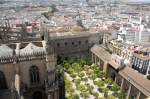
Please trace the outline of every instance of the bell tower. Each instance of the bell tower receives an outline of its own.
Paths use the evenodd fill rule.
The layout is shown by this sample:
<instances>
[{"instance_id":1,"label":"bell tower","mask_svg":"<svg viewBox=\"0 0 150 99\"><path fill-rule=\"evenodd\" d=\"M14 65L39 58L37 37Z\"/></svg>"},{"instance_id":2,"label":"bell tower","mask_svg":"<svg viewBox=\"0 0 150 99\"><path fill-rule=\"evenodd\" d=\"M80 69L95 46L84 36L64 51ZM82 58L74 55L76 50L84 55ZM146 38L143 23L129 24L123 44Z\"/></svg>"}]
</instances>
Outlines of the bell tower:
<instances>
[{"instance_id":1,"label":"bell tower","mask_svg":"<svg viewBox=\"0 0 150 99\"><path fill-rule=\"evenodd\" d=\"M56 63L56 59L54 49L50 41L50 39L47 29L46 32L44 34L45 45L46 55L46 66L47 74L46 87L47 99L59 99L59 90L58 83L56 77L56 73L55 69Z\"/></svg>"},{"instance_id":2,"label":"bell tower","mask_svg":"<svg viewBox=\"0 0 150 99\"><path fill-rule=\"evenodd\" d=\"M55 82L55 69L56 61L54 53L54 50L51 44L51 42L49 42L49 35L47 30L44 34L45 45L46 55L46 64L47 74L48 78L47 76L48 80L47 78L49 84L53 83L54 80Z\"/></svg>"}]
</instances>

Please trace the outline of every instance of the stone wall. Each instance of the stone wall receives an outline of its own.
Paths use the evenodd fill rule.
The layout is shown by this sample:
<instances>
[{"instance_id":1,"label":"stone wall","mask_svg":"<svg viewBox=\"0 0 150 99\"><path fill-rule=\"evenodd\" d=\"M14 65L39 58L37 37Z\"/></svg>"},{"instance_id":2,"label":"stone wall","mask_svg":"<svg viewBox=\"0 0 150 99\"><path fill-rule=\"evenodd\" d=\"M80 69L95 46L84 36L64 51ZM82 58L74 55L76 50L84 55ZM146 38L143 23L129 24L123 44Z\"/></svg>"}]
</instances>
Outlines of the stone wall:
<instances>
[{"instance_id":1,"label":"stone wall","mask_svg":"<svg viewBox=\"0 0 150 99\"><path fill-rule=\"evenodd\" d=\"M50 41L55 50L55 51L57 55L58 56L65 57L78 58L85 57L89 56L89 49L95 44L99 44L102 39L102 34L100 33L94 33L92 34L79 36L75 36L69 37L71 36L63 37L58 38L60 37L58 37L54 39L51 39Z\"/></svg>"}]
</instances>

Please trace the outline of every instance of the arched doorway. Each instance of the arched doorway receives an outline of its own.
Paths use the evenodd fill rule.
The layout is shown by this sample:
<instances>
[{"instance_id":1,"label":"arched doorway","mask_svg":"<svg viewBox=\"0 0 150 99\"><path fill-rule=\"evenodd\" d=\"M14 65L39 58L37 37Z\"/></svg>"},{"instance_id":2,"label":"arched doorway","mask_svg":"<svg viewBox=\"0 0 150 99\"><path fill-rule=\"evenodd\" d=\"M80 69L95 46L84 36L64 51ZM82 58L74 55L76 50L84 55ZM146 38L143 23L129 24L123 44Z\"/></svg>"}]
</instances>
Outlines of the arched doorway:
<instances>
[{"instance_id":1,"label":"arched doorway","mask_svg":"<svg viewBox=\"0 0 150 99\"><path fill-rule=\"evenodd\" d=\"M0 71L0 90L7 89L7 85L4 73Z\"/></svg>"},{"instance_id":2,"label":"arched doorway","mask_svg":"<svg viewBox=\"0 0 150 99\"><path fill-rule=\"evenodd\" d=\"M116 76L115 73L112 73L111 76L113 81L115 81Z\"/></svg>"},{"instance_id":3,"label":"arched doorway","mask_svg":"<svg viewBox=\"0 0 150 99\"><path fill-rule=\"evenodd\" d=\"M38 91L36 92L34 92L33 97L33 99L42 99L42 93Z\"/></svg>"}]
</instances>

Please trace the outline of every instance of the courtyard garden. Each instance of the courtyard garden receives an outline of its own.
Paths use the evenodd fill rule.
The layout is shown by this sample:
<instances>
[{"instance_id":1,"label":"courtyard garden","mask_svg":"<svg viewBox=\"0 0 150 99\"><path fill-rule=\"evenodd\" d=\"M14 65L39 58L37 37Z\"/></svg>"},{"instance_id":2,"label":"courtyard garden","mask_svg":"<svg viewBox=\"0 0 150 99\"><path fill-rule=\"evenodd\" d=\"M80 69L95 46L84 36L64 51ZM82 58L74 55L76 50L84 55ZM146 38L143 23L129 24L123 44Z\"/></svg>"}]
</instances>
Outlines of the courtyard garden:
<instances>
[{"instance_id":1,"label":"courtyard garden","mask_svg":"<svg viewBox=\"0 0 150 99\"><path fill-rule=\"evenodd\" d=\"M85 59L80 59L82 60L73 60L65 61L56 67L58 67L61 73L62 71L64 74L65 81L66 99L124 99L126 98L126 94L121 92L120 90L120 86L116 85L118 84L113 83L112 79L107 74L103 73L101 69L96 65L91 63L89 60Z\"/></svg>"}]
</instances>

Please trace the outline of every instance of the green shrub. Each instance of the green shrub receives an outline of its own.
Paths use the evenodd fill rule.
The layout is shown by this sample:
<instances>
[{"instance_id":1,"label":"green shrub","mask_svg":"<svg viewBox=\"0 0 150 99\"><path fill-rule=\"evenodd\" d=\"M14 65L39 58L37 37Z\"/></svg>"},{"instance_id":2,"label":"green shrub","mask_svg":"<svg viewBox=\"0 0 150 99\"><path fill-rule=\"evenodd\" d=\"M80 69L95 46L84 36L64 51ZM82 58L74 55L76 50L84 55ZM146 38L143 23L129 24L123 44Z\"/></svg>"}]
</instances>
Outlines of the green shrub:
<instances>
[{"instance_id":1,"label":"green shrub","mask_svg":"<svg viewBox=\"0 0 150 99\"><path fill-rule=\"evenodd\" d=\"M72 82L70 80L69 81L65 75L65 79L64 77L65 81L65 88L66 92L68 92L70 94L74 92L75 91L72 86L73 86Z\"/></svg>"},{"instance_id":2,"label":"green shrub","mask_svg":"<svg viewBox=\"0 0 150 99\"><path fill-rule=\"evenodd\" d=\"M110 75L108 73L104 73L104 77L106 78L110 78Z\"/></svg>"},{"instance_id":3,"label":"green shrub","mask_svg":"<svg viewBox=\"0 0 150 99\"><path fill-rule=\"evenodd\" d=\"M82 67L87 64L86 60L82 59L81 60L80 58L79 63Z\"/></svg>"},{"instance_id":4,"label":"green shrub","mask_svg":"<svg viewBox=\"0 0 150 99\"><path fill-rule=\"evenodd\" d=\"M88 71L89 67L88 65L84 65L83 68L85 71Z\"/></svg>"},{"instance_id":5,"label":"green shrub","mask_svg":"<svg viewBox=\"0 0 150 99\"><path fill-rule=\"evenodd\" d=\"M107 88L102 88L102 92L104 93L109 91L109 89Z\"/></svg>"},{"instance_id":6,"label":"green shrub","mask_svg":"<svg viewBox=\"0 0 150 99\"><path fill-rule=\"evenodd\" d=\"M116 97L115 97L111 95L110 96L109 95L107 99L116 99ZM119 97L119 99L120 99L120 98Z\"/></svg>"},{"instance_id":7,"label":"green shrub","mask_svg":"<svg viewBox=\"0 0 150 99\"><path fill-rule=\"evenodd\" d=\"M63 62L63 66L67 71L69 69L71 65L66 61Z\"/></svg>"},{"instance_id":8,"label":"green shrub","mask_svg":"<svg viewBox=\"0 0 150 99\"><path fill-rule=\"evenodd\" d=\"M95 74L94 75L93 73L92 78L94 81L97 77L97 75Z\"/></svg>"},{"instance_id":9,"label":"green shrub","mask_svg":"<svg viewBox=\"0 0 150 99\"><path fill-rule=\"evenodd\" d=\"M89 92L87 91L83 91L85 92L81 92L81 96L86 99L89 95Z\"/></svg>"},{"instance_id":10,"label":"green shrub","mask_svg":"<svg viewBox=\"0 0 150 99\"><path fill-rule=\"evenodd\" d=\"M64 67L63 69L62 65L57 65L56 67L57 73L63 74L64 72Z\"/></svg>"},{"instance_id":11,"label":"green shrub","mask_svg":"<svg viewBox=\"0 0 150 99\"><path fill-rule=\"evenodd\" d=\"M94 73L95 72L91 69L89 69L87 73L89 75L93 75Z\"/></svg>"},{"instance_id":12,"label":"green shrub","mask_svg":"<svg viewBox=\"0 0 150 99\"><path fill-rule=\"evenodd\" d=\"M70 65L71 64L75 63L75 60L74 59L70 59L67 61Z\"/></svg>"},{"instance_id":13,"label":"green shrub","mask_svg":"<svg viewBox=\"0 0 150 99\"><path fill-rule=\"evenodd\" d=\"M96 85L99 87L103 87L104 86L104 82L100 80L98 80L97 82L96 80Z\"/></svg>"},{"instance_id":14,"label":"green shrub","mask_svg":"<svg viewBox=\"0 0 150 99\"><path fill-rule=\"evenodd\" d=\"M82 70L82 69L80 65L81 64L75 63L72 64L72 68L73 68L75 72L81 72Z\"/></svg>"},{"instance_id":15,"label":"green shrub","mask_svg":"<svg viewBox=\"0 0 150 99\"><path fill-rule=\"evenodd\" d=\"M69 75L73 78L74 78L78 75L76 73L72 73Z\"/></svg>"},{"instance_id":16,"label":"green shrub","mask_svg":"<svg viewBox=\"0 0 150 99\"><path fill-rule=\"evenodd\" d=\"M126 99L127 95L127 93L117 93L114 95L120 99Z\"/></svg>"},{"instance_id":17,"label":"green shrub","mask_svg":"<svg viewBox=\"0 0 150 99\"><path fill-rule=\"evenodd\" d=\"M92 64L91 59L87 58L83 59L86 61L86 65L90 65L89 66Z\"/></svg>"},{"instance_id":18,"label":"green shrub","mask_svg":"<svg viewBox=\"0 0 150 99\"><path fill-rule=\"evenodd\" d=\"M94 88L95 87L89 84L87 84L87 88L91 93L92 91Z\"/></svg>"},{"instance_id":19,"label":"green shrub","mask_svg":"<svg viewBox=\"0 0 150 99\"><path fill-rule=\"evenodd\" d=\"M85 85L81 84L80 83L77 87L77 89L81 91L82 92L83 92L87 91L87 87Z\"/></svg>"},{"instance_id":20,"label":"green shrub","mask_svg":"<svg viewBox=\"0 0 150 99\"><path fill-rule=\"evenodd\" d=\"M112 91L114 91L116 92L120 90L120 86L116 84L113 84L112 89L111 87Z\"/></svg>"},{"instance_id":21,"label":"green shrub","mask_svg":"<svg viewBox=\"0 0 150 99\"><path fill-rule=\"evenodd\" d=\"M76 95L73 95L73 99L80 99L80 98L78 94L74 94Z\"/></svg>"},{"instance_id":22,"label":"green shrub","mask_svg":"<svg viewBox=\"0 0 150 99\"><path fill-rule=\"evenodd\" d=\"M104 77L104 73L102 71L98 70L99 71L95 71L95 72L98 78L99 77L101 78Z\"/></svg>"},{"instance_id":23,"label":"green shrub","mask_svg":"<svg viewBox=\"0 0 150 99\"><path fill-rule=\"evenodd\" d=\"M106 99L103 97L98 97L98 99Z\"/></svg>"},{"instance_id":24,"label":"green shrub","mask_svg":"<svg viewBox=\"0 0 150 99\"><path fill-rule=\"evenodd\" d=\"M83 81L87 81L89 79L87 77L83 77L82 79Z\"/></svg>"},{"instance_id":25,"label":"green shrub","mask_svg":"<svg viewBox=\"0 0 150 99\"><path fill-rule=\"evenodd\" d=\"M75 72L73 68L70 67L67 71L70 75L71 74Z\"/></svg>"},{"instance_id":26,"label":"green shrub","mask_svg":"<svg viewBox=\"0 0 150 99\"><path fill-rule=\"evenodd\" d=\"M75 94L77 95L70 95L67 97L65 98L68 99L80 99L79 95Z\"/></svg>"},{"instance_id":27,"label":"green shrub","mask_svg":"<svg viewBox=\"0 0 150 99\"><path fill-rule=\"evenodd\" d=\"M81 82L81 80L79 79L75 79L74 81L76 85L80 84Z\"/></svg>"},{"instance_id":28,"label":"green shrub","mask_svg":"<svg viewBox=\"0 0 150 99\"><path fill-rule=\"evenodd\" d=\"M67 89L70 89L68 90L70 94L71 93L74 93L75 92L75 88L74 90L72 87Z\"/></svg>"},{"instance_id":29,"label":"green shrub","mask_svg":"<svg viewBox=\"0 0 150 99\"><path fill-rule=\"evenodd\" d=\"M99 95L97 92L96 92L92 92L92 95L96 97L97 99Z\"/></svg>"},{"instance_id":30,"label":"green shrub","mask_svg":"<svg viewBox=\"0 0 150 99\"><path fill-rule=\"evenodd\" d=\"M106 80L105 78L105 83L110 84L112 83L112 79L111 78L107 78Z\"/></svg>"},{"instance_id":31,"label":"green shrub","mask_svg":"<svg viewBox=\"0 0 150 99\"><path fill-rule=\"evenodd\" d=\"M81 77L85 76L84 72L79 72L79 75L77 76Z\"/></svg>"},{"instance_id":32,"label":"green shrub","mask_svg":"<svg viewBox=\"0 0 150 99\"><path fill-rule=\"evenodd\" d=\"M106 88L102 88L102 92L104 93L104 97L107 97L108 95L108 89Z\"/></svg>"}]
</instances>

